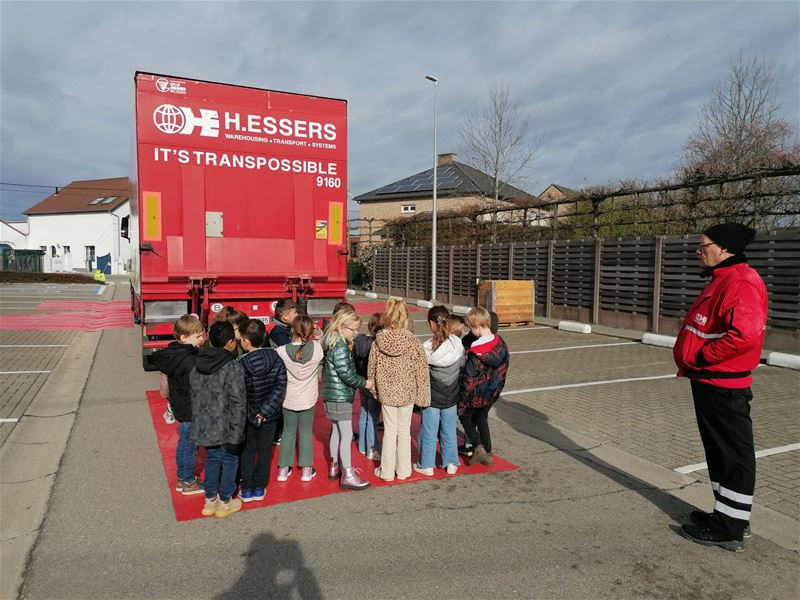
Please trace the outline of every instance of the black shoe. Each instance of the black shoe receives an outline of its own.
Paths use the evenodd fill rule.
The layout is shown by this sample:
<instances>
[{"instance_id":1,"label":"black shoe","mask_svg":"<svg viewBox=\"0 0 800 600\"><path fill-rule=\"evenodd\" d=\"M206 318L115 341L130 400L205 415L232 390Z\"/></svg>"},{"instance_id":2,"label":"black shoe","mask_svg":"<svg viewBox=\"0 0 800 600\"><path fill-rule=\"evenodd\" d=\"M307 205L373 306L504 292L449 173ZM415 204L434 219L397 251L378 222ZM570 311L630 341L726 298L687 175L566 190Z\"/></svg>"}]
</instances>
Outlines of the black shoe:
<instances>
[{"instance_id":1,"label":"black shoe","mask_svg":"<svg viewBox=\"0 0 800 600\"><path fill-rule=\"evenodd\" d=\"M714 521L714 513L708 513L698 510L691 511L690 518L691 522L703 528L709 528ZM748 522L743 531L743 538L747 539L751 538L752 534L749 522Z\"/></svg>"},{"instance_id":2,"label":"black shoe","mask_svg":"<svg viewBox=\"0 0 800 600\"><path fill-rule=\"evenodd\" d=\"M464 445L462 446L458 446L457 450L459 455L470 457L473 455L473 446Z\"/></svg>"},{"instance_id":3,"label":"black shoe","mask_svg":"<svg viewBox=\"0 0 800 600\"><path fill-rule=\"evenodd\" d=\"M682 535L693 542L703 545L712 546L718 546L730 551L739 552L744 551L744 545L742 541L731 538L729 534L724 534L712 529L706 529L693 524L684 524L681 528Z\"/></svg>"}]
</instances>

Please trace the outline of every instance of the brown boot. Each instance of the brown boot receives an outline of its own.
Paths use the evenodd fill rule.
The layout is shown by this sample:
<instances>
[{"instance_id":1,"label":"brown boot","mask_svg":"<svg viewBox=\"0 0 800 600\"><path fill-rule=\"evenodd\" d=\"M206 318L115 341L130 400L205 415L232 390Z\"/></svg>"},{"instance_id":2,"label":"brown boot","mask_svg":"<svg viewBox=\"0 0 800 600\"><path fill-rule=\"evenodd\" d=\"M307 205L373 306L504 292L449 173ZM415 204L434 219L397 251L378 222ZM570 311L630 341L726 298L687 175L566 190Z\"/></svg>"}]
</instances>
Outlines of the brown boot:
<instances>
[{"instance_id":1,"label":"brown boot","mask_svg":"<svg viewBox=\"0 0 800 600\"><path fill-rule=\"evenodd\" d=\"M470 465L481 464L489 467L493 466L493 462L490 455L487 453L481 444L474 449L472 457L470 459Z\"/></svg>"}]
</instances>

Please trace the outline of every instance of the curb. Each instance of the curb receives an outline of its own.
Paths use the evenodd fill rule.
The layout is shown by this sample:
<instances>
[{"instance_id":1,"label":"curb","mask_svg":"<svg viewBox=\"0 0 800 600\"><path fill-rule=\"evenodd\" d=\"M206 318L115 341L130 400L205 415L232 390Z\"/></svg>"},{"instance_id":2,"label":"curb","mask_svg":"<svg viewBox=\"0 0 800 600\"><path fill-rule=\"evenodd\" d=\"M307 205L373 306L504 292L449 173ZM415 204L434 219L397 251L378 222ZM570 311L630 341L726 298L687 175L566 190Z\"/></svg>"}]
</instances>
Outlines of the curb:
<instances>
[{"instance_id":1,"label":"curb","mask_svg":"<svg viewBox=\"0 0 800 600\"><path fill-rule=\"evenodd\" d=\"M786 353L776 352L769 352L766 359L766 363L769 365L787 368L795 370L800 370L800 356Z\"/></svg>"},{"instance_id":2,"label":"curb","mask_svg":"<svg viewBox=\"0 0 800 600\"><path fill-rule=\"evenodd\" d=\"M568 321L558 321L558 329L565 331L585 334L589 334L592 332L592 328L590 324Z\"/></svg>"}]
</instances>

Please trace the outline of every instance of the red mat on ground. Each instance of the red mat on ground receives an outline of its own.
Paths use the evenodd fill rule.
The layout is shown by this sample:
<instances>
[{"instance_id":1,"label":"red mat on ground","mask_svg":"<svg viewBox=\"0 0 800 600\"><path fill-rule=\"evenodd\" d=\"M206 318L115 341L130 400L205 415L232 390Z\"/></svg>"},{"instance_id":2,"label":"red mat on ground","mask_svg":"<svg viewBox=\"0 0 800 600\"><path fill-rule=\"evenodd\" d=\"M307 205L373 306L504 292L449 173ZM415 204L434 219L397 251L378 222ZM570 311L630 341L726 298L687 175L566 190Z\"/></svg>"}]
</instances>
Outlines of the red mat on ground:
<instances>
[{"instance_id":1,"label":"red mat on ground","mask_svg":"<svg viewBox=\"0 0 800 600\"><path fill-rule=\"evenodd\" d=\"M62 330L97 331L109 329L132 328L133 324L132 315L129 301L114 301L110 302L92 301L45 301L36 306L35 310L44 311L32 314L5 316L0 317L0 330Z\"/></svg>"},{"instance_id":2,"label":"red mat on ground","mask_svg":"<svg viewBox=\"0 0 800 600\"><path fill-rule=\"evenodd\" d=\"M327 479L327 470L330 459L328 444L331 425L325 416L323 407L319 402L313 428L314 438L314 460L317 476L310 482L301 482L299 470L294 466L292 474L287 482L276 482L278 447L273 448L272 462L266 500L259 502L244 503L243 510L250 510L288 502L304 500L342 492L352 491L339 489L338 481ZM146 393L177 521L184 521L202 518L201 511L204 501L203 494L184 496L175 490L176 480L175 451L177 443L177 424L167 425L163 418L166 402L155 389ZM375 477L373 471L380 462L368 460L357 451L357 445L352 445L352 465L361 469L361 476L371 482L371 488L403 484L463 475L515 470L519 467L493 454L494 466L490 468L481 465L469 466L461 465L456 475L447 475L444 469L436 468L434 477L426 477L415 473L407 480L387 483ZM416 441L419 424L419 415L415 413L412 423L412 460L416 462L418 455ZM202 476L204 451L200 449L195 472ZM358 399L353 414L358 415Z\"/></svg>"},{"instance_id":3,"label":"red mat on ground","mask_svg":"<svg viewBox=\"0 0 800 600\"><path fill-rule=\"evenodd\" d=\"M376 301L374 302L362 302L352 303L357 313L362 315L366 314L370 314L374 312L383 312L385 305L385 301ZM409 312L423 312L425 309L410 305L407 305Z\"/></svg>"}]
</instances>

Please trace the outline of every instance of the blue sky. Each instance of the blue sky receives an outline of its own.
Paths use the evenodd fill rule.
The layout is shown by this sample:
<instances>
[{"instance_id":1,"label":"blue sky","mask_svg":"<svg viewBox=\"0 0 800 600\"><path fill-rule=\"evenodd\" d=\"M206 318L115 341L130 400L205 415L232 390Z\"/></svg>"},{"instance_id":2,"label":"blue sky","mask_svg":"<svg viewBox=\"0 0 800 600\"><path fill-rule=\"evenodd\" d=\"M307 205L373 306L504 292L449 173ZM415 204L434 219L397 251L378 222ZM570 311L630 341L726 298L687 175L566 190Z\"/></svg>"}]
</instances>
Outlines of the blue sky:
<instances>
[{"instance_id":1,"label":"blue sky","mask_svg":"<svg viewBox=\"0 0 800 600\"><path fill-rule=\"evenodd\" d=\"M458 127L475 104L484 104L493 85L504 81L530 117L541 144L529 191L539 193L552 181L573 188L667 175L672 171L711 86L722 77L741 51L756 54L774 63L782 116L798 130L800 107L800 3L791 2L187 2L0 2L0 182L61 186L73 180L124 176L130 172L133 123L133 75L136 70L348 99L349 105L349 188L356 195L431 167L433 86L423 78L428 73L439 77L439 152L459 151ZM0 219L11 220L54 190L22 192L0 185Z\"/></svg>"}]
</instances>

